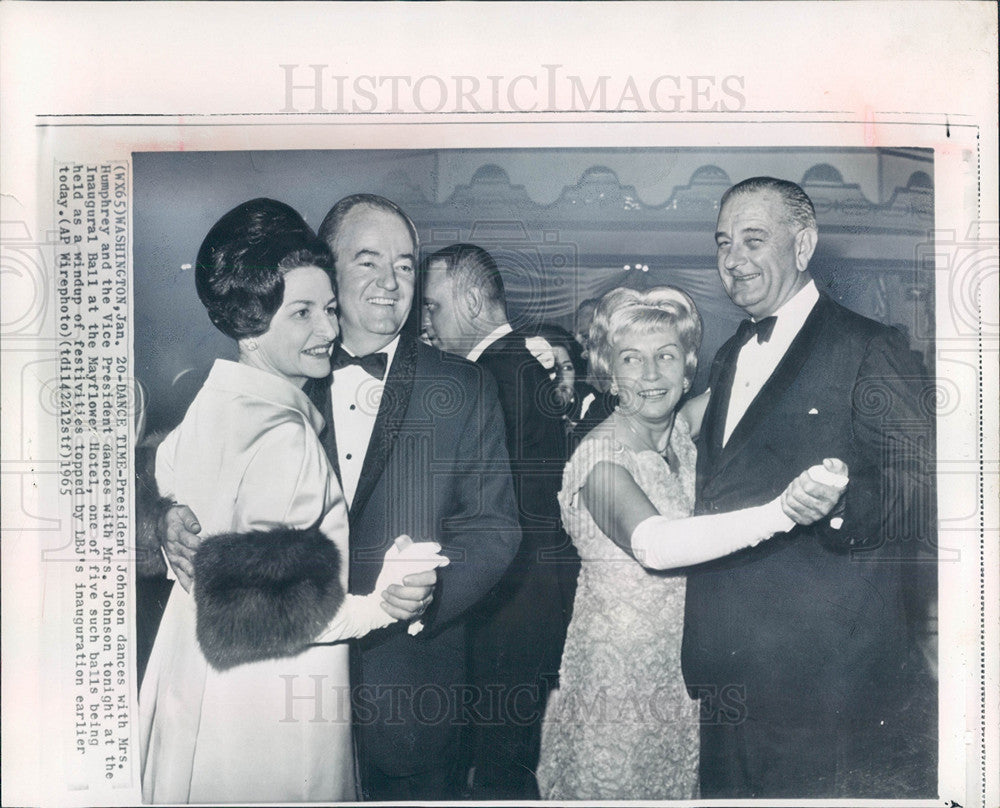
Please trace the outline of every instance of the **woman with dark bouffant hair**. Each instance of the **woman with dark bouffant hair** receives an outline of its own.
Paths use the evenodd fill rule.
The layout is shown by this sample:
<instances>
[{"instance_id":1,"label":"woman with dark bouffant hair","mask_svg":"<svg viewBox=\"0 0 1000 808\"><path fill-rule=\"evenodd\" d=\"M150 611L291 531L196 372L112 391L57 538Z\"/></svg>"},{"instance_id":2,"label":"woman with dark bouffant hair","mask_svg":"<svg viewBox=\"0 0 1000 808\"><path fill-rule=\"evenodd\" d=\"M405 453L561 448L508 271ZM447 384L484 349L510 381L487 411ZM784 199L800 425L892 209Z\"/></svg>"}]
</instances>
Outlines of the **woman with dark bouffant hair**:
<instances>
[{"instance_id":1,"label":"woman with dark bouffant hair","mask_svg":"<svg viewBox=\"0 0 1000 808\"><path fill-rule=\"evenodd\" d=\"M254 199L230 211L213 226L199 249L195 273L197 290L214 326L238 342L238 361L218 360L181 423L157 449L155 479L161 495L189 506L199 517L203 539L195 558L193 592L173 586L139 692L143 798L158 803L324 802L356 800L347 641L395 622L381 606L383 591L409 574L441 565L438 545L400 538L388 552L374 592L365 596L347 595L348 519L343 495L317 435L324 421L302 389L307 380L329 377L331 352L338 333L331 254L293 208L270 199Z\"/></svg>"}]
</instances>

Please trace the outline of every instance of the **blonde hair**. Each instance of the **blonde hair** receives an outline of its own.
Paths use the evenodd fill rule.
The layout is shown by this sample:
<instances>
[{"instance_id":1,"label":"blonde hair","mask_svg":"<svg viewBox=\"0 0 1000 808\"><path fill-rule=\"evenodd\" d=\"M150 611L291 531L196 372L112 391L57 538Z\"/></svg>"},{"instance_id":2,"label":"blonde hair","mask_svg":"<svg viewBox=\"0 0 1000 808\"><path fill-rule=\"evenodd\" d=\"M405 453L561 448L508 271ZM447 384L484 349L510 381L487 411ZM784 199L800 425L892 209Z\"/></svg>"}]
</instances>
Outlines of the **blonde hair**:
<instances>
[{"instance_id":1,"label":"blonde hair","mask_svg":"<svg viewBox=\"0 0 1000 808\"><path fill-rule=\"evenodd\" d=\"M603 390L607 389L611 381L614 343L623 332L630 331L647 334L668 327L676 329L685 355L685 377L689 382L693 379L697 366L697 353L701 343L702 331L701 317L691 297L681 289L671 286L661 286L642 291L619 287L604 295L598 304L590 329L589 342L591 381Z\"/></svg>"}]
</instances>

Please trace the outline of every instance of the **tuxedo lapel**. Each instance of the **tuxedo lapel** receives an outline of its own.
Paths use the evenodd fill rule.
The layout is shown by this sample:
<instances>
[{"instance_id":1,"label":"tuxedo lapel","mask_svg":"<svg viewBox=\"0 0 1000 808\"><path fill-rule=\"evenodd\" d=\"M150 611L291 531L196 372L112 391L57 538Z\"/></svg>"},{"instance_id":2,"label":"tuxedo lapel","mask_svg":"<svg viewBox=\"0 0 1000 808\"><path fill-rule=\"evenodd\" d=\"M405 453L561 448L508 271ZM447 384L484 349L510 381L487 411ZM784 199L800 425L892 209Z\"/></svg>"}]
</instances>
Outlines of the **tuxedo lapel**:
<instances>
[{"instance_id":1,"label":"tuxedo lapel","mask_svg":"<svg viewBox=\"0 0 1000 808\"><path fill-rule=\"evenodd\" d=\"M332 375L319 379L308 379L304 390L323 418L324 426L319 436L322 444L339 483L342 484L336 441L335 431L333 423L331 389Z\"/></svg>"},{"instance_id":2,"label":"tuxedo lapel","mask_svg":"<svg viewBox=\"0 0 1000 808\"><path fill-rule=\"evenodd\" d=\"M353 501L350 507L350 515L352 519L362 511L386 465L406 412L415 380L417 349L415 340L404 335L400 339L393 362L389 368L378 412Z\"/></svg>"},{"instance_id":3,"label":"tuxedo lapel","mask_svg":"<svg viewBox=\"0 0 1000 808\"><path fill-rule=\"evenodd\" d=\"M704 414L701 435L702 450L706 453L713 467L721 453L726 419L739 349L737 341L733 338L720 350L720 354L714 363L709 382L711 392L708 405Z\"/></svg>"},{"instance_id":4,"label":"tuxedo lapel","mask_svg":"<svg viewBox=\"0 0 1000 808\"><path fill-rule=\"evenodd\" d=\"M804 363L814 352L828 314L825 309L828 304L825 298L821 296L775 370L761 388L732 432L728 441L721 450L716 470L721 471L742 449L758 427L762 419L770 412L795 380ZM737 356L733 356L731 363L733 369L730 375L730 390ZM726 411L721 412L721 424L725 424ZM725 409L728 410L728 389Z\"/></svg>"}]
</instances>

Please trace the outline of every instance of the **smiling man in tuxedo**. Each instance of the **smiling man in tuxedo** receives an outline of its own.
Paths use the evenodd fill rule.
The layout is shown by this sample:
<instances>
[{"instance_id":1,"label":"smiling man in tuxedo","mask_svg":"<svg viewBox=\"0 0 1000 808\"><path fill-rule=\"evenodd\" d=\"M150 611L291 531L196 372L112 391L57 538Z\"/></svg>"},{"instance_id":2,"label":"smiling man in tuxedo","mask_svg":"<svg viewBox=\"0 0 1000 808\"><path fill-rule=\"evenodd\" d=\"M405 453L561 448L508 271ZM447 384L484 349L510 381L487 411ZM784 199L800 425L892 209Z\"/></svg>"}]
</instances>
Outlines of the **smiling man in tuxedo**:
<instances>
[{"instance_id":1,"label":"smiling man in tuxedo","mask_svg":"<svg viewBox=\"0 0 1000 808\"><path fill-rule=\"evenodd\" d=\"M387 611L403 619L422 616L423 629L412 637L403 621L356 642L351 656L356 749L364 799L398 801L456 798L462 788L458 736L473 697L466 668L466 613L495 585L514 557L520 541L503 421L493 378L469 362L458 363L404 331L414 298L418 233L409 218L392 201L366 193L341 199L328 213L318 232L333 251L341 341L333 356L331 377L305 388L327 423L321 437L349 505L350 537L349 582L351 594L372 592L386 551L398 534L439 542L452 563L438 572L433 602L423 613L425 590L413 585L387 597ZM173 565L184 568L198 539L175 520L164 543Z\"/></svg>"},{"instance_id":2,"label":"smiling man in tuxedo","mask_svg":"<svg viewBox=\"0 0 1000 808\"><path fill-rule=\"evenodd\" d=\"M850 467L850 480L839 515L722 560L691 569L688 579L683 654L684 675L692 696L702 698L701 797L787 797L896 796L887 753L897 726L907 639L902 592L901 546L933 542L933 416L920 389L925 377L900 333L845 309L817 290L808 270L819 237L813 203L797 184L761 176L735 185L722 197L716 235L718 270L728 296L750 316L716 355L710 378L711 394L698 442L697 513L724 512L767 500L779 492L791 468L807 467L827 457L841 457ZM720 709L720 696L739 692L740 710Z\"/></svg>"}]
</instances>

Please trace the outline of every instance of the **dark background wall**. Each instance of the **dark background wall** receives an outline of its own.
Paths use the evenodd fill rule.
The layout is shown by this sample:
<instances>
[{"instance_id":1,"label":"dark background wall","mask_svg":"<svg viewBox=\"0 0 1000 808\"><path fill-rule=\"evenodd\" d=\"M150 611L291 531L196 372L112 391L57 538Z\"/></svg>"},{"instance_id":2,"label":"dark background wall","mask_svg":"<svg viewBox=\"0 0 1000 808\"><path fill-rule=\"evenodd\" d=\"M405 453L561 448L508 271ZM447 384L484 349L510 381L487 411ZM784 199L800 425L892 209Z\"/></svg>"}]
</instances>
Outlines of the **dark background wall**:
<instances>
[{"instance_id":1,"label":"dark background wall","mask_svg":"<svg viewBox=\"0 0 1000 808\"><path fill-rule=\"evenodd\" d=\"M821 287L856 311L903 328L932 371L934 301L931 235L933 228L933 164L930 150L882 149L540 149L139 153L134 155L135 370L148 395L147 427L165 429L177 421L216 356L234 357L235 344L212 328L195 293L191 267L203 236L223 213L251 197L270 196L293 205L315 228L337 198L361 191L380 193L398 202L417 224L425 252L462 239L491 249L502 265L514 324L548 321L570 327L577 303L619 285L676 284L692 294L706 323L698 383L702 383L712 356L742 316L724 294L715 269L713 236L719 196L729 185L752 175L769 174L803 183L817 207L821 241L811 267Z\"/></svg>"}]
</instances>

